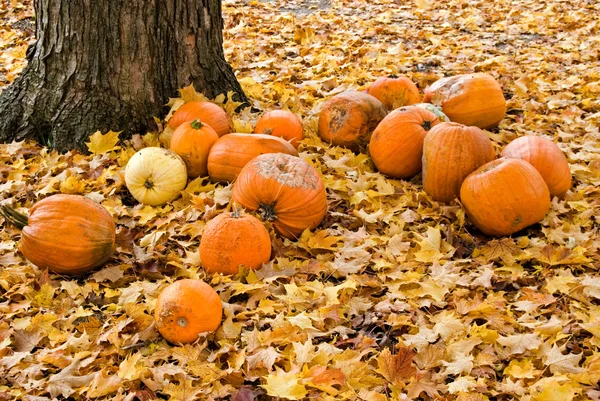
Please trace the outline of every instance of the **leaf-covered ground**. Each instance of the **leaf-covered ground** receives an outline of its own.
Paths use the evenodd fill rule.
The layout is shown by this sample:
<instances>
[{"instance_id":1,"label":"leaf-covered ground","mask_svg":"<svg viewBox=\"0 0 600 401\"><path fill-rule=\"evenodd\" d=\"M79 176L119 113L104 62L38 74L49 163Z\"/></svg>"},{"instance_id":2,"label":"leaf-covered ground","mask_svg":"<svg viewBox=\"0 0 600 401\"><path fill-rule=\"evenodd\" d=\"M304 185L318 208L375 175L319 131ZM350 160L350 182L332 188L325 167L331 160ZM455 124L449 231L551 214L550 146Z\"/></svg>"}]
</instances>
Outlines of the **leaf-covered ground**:
<instances>
[{"instance_id":1,"label":"leaf-covered ground","mask_svg":"<svg viewBox=\"0 0 600 401\"><path fill-rule=\"evenodd\" d=\"M104 268L79 279L46 273L26 262L16 250L20 232L4 224L0 233L0 399L100 399L123 400L261 399L378 400L520 400L545 401L600 400L600 258L599 254L600 178L600 46L599 23L600 5L595 1L382 1L224 1L226 54L257 109L288 108L302 116L307 136L300 154L322 172L328 191L329 213L320 227L294 243L273 234L274 259L260 270L229 277L206 275L199 264L198 245L205 222L227 207L232 188L200 179L192 181L176 202L157 208L135 204L123 184L123 169L134 148L159 144L158 133L149 133L122 144L97 134L91 143L96 154L87 156L73 152L61 155L31 143L0 144L0 203L16 204L24 212L42 197L59 192L84 194L104 205L118 222L118 251ZM486 238L470 225L460 204L435 204L422 190L420 175L409 182L390 180L375 172L369 156L325 145L316 136L316 123L322 100L348 88L362 88L382 74L408 74L422 89L440 76L476 71L490 72L501 82L510 108L499 129L487 132L499 150L518 135L550 135L568 157L575 183L563 201L554 200L549 215L540 223L509 238ZM184 277L204 279L215 287L225 304L222 328L191 346L171 346L159 337L151 317L159 291L168 283ZM229 110L236 131L249 131L260 114L235 113ZM9 45L0 58L0 74L23 60L9 58L20 48ZM0 39L5 40L7 19L16 8L0 9ZM186 100L197 95L188 88L181 94Z\"/></svg>"}]
</instances>

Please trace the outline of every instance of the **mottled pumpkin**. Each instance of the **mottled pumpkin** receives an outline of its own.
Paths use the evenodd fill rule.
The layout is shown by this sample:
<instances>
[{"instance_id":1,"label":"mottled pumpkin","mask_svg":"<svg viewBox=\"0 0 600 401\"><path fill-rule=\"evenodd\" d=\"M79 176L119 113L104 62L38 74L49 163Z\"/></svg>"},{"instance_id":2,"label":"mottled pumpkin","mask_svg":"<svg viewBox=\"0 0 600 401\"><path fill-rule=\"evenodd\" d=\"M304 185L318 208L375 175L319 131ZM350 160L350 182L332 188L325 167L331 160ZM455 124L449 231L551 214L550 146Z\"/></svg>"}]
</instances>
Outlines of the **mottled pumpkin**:
<instances>
[{"instance_id":1,"label":"mottled pumpkin","mask_svg":"<svg viewBox=\"0 0 600 401\"><path fill-rule=\"evenodd\" d=\"M506 102L500 85L491 75L484 73L474 73L441 78L426 89L424 95L423 102L428 102L441 107L443 111L452 121L471 126L476 126L483 129L497 126L505 116L506 110Z\"/></svg>"},{"instance_id":2,"label":"mottled pumpkin","mask_svg":"<svg viewBox=\"0 0 600 401\"><path fill-rule=\"evenodd\" d=\"M250 211L257 211L264 220L272 221L277 232L290 239L296 239L306 228L313 229L321 222L326 212L326 193L324 184L319 174L310 164L298 157L280 153L260 155L251 160L242 170L234 183L232 197L235 202Z\"/></svg>"},{"instance_id":3,"label":"mottled pumpkin","mask_svg":"<svg viewBox=\"0 0 600 401\"><path fill-rule=\"evenodd\" d=\"M318 125L318 134L324 141L334 145L341 146L357 151L366 149L373 131L386 115L386 109L378 99L366 93L354 91L347 91L330 98L323 107L320 113Z\"/></svg>"},{"instance_id":4,"label":"mottled pumpkin","mask_svg":"<svg viewBox=\"0 0 600 401\"><path fill-rule=\"evenodd\" d=\"M303 139L303 128L300 120L293 112L286 110L274 110L265 113L259 120L254 130L255 133L277 136L282 138L291 143L297 149L300 141Z\"/></svg>"},{"instance_id":5,"label":"mottled pumpkin","mask_svg":"<svg viewBox=\"0 0 600 401\"><path fill-rule=\"evenodd\" d=\"M244 166L255 157L261 154L272 153L284 153L295 156L298 155L296 149L288 142L282 138L270 135L258 134L251 134L233 133L220 138L213 146L210 151L208 158L208 173L212 181L222 181L231 182L235 180Z\"/></svg>"},{"instance_id":6,"label":"mottled pumpkin","mask_svg":"<svg viewBox=\"0 0 600 401\"><path fill-rule=\"evenodd\" d=\"M439 122L434 114L422 108L410 106L395 109L381 121L373 133L369 146L369 153L375 165L380 172L392 178L406 179L412 177L420 172L422 167L423 142L428 131Z\"/></svg>"},{"instance_id":7,"label":"mottled pumpkin","mask_svg":"<svg viewBox=\"0 0 600 401\"><path fill-rule=\"evenodd\" d=\"M412 105L413 106L423 108L433 113L439 121L440 122L449 122L450 120L443 112L441 108L430 103L417 103Z\"/></svg>"},{"instance_id":8,"label":"mottled pumpkin","mask_svg":"<svg viewBox=\"0 0 600 401\"><path fill-rule=\"evenodd\" d=\"M459 195L462 182L468 175L479 167L495 158L495 153L491 141L481 129L451 122L444 122L433 127L426 136L423 147L423 163L422 167L423 179L423 186L426 193L434 200L448 203Z\"/></svg>"},{"instance_id":9,"label":"mottled pumpkin","mask_svg":"<svg viewBox=\"0 0 600 401\"><path fill-rule=\"evenodd\" d=\"M6 219L22 230L22 234L19 246L20 251L26 259L42 269L46 268L55 273L74 275L87 272L105 263L112 255L116 237L116 228L113 218L105 208L92 200L80 195L57 194L44 199L38 202L30 209L28 217L7 206L2 206L2 213Z\"/></svg>"},{"instance_id":10,"label":"mottled pumpkin","mask_svg":"<svg viewBox=\"0 0 600 401\"><path fill-rule=\"evenodd\" d=\"M240 210L222 213L208 222L202 234L199 250L201 262L204 269L211 273L234 274L238 272L240 265L250 269L257 269L270 260L271 250L271 242L269 234L262 222L255 217Z\"/></svg>"},{"instance_id":11,"label":"mottled pumpkin","mask_svg":"<svg viewBox=\"0 0 600 401\"><path fill-rule=\"evenodd\" d=\"M548 186L551 196L555 196L562 198L571 186L571 175L568 161L564 154L556 144L549 139L537 136L524 136L514 140L505 147L501 156L523 159L534 166L542 176Z\"/></svg>"},{"instance_id":12,"label":"mottled pumpkin","mask_svg":"<svg viewBox=\"0 0 600 401\"><path fill-rule=\"evenodd\" d=\"M209 126L203 123L199 120L195 120L190 123L183 123L176 129L170 141L170 150L177 154L182 158L186 165L188 177L195 178L201 176L206 176L208 173L207 167L208 157L210 150L213 145L219 138L215 131Z\"/></svg>"},{"instance_id":13,"label":"mottled pumpkin","mask_svg":"<svg viewBox=\"0 0 600 401\"><path fill-rule=\"evenodd\" d=\"M368 94L373 96L380 100L384 107L388 110L392 110L400 107L414 104L420 102L421 96L417 87L407 76L400 76L398 77L379 77L368 89Z\"/></svg>"},{"instance_id":14,"label":"mottled pumpkin","mask_svg":"<svg viewBox=\"0 0 600 401\"><path fill-rule=\"evenodd\" d=\"M494 236L503 236L512 234L542 220L550 208L550 194L547 186L541 175L532 165L521 159L509 158L500 158L482 166L468 176L462 184L460 194L461 200L469 218L477 228L486 234Z\"/></svg>"},{"instance_id":15,"label":"mottled pumpkin","mask_svg":"<svg viewBox=\"0 0 600 401\"><path fill-rule=\"evenodd\" d=\"M179 107L168 122L169 127L174 129L186 122L190 122L198 119L213 128L219 137L228 134L230 131L229 121L226 112L220 107L212 102L204 101L195 101L186 103Z\"/></svg>"}]
</instances>

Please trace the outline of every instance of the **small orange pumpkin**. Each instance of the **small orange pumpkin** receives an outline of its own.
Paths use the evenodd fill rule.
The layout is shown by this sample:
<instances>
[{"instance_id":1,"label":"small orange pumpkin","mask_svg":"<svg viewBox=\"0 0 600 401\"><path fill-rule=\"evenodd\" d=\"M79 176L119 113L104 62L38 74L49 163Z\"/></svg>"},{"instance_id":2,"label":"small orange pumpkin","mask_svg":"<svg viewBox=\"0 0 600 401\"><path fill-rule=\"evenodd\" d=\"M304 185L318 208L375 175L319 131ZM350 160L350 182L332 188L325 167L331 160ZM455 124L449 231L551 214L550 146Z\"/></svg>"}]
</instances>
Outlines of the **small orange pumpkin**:
<instances>
[{"instance_id":1,"label":"small orange pumpkin","mask_svg":"<svg viewBox=\"0 0 600 401\"><path fill-rule=\"evenodd\" d=\"M265 134L280 137L291 143L297 149L300 141L303 139L303 128L300 120L293 112L286 110L274 110L265 113L259 120L254 130L255 133Z\"/></svg>"},{"instance_id":2,"label":"small orange pumpkin","mask_svg":"<svg viewBox=\"0 0 600 401\"><path fill-rule=\"evenodd\" d=\"M185 122L189 122L198 119L213 128L219 137L228 134L230 131L229 121L226 112L220 107L212 102L204 101L195 101L183 104L173 115L168 122L169 127L175 129Z\"/></svg>"},{"instance_id":3,"label":"small orange pumpkin","mask_svg":"<svg viewBox=\"0 0 600 401\"><path fill-rule=\"evenodd\" d=\"M501 158L483 165L468 176L462 184L460 194L461 200L470 219L477 228L487 235L500 236L509 235L518 231L543 219L550 207L550 194L548 188L541 175L532 165L521 159L509 158Z\"/></svg>"},{"instance_id":4,"label":"small orange pumpkin","mask_svg":"<svg viewBox=\"0 0 600 401\"><path fill-rule=\"evenodd\" d=\"M387 110L392 110L400 107L414 104L420 102L421 96L417 87L407 76L400 76L398 77L380 77L368 88L368 93L381 101L381 102Z\"/></svg>"},{"instance_id":5,"label":"small orange pumpkin","mask_svg":"<svg viewBox=\"0 0 600 401\"><path fill-rule=\"evenodd\" d=\"M354 91L346 91L331 98L326 102L321 111L318 124L318 134L325 141L334 145L346 147L354 151L365 149L368 144L373 131L386 114L386 110L380 101L376 98L366 93Z\"/></svg>"},{"instance_id":6,"label":"small orange pumpkin","mask_svg":"<svg viewBox=\"0 0 600 401\"><path fill-rule=\"evenodd\" d=\"M423 102L428 102L441 107L443 111L451 121L471 126L476 126L483 129L497 126L505 116L506 110L506 102L500 85L491 75L484 73L474 73L442 78L435 82L425 90Z\"/></svg>"},{"instance_id":7,"label":"small orange pumpkin","mask_svg":"<svg viewBox=\"0 0 600 401\"><path fill-rule=\"evenodd\" d=\"M548 186L551 196L555 196L562 198L571 186L571 175L568 161L563 153L557 145L549 139L537 136L524 136L514 140L505 147L502 153L504 157L523 159L533 165L540 173Z\"/></svg>"},{"instance_id":8,"label":"small orange pumpkin","mask_svg":"<svg viewBox=\"0 0 600 401\"><path fill-rule=\"evenodd\" d=\"M38 202L31 208L29 217L22 214L7 206L2 207L2 215L10 222L22 230L22 234L19 246L19 250L27 260L39 267L56 273L73 275L85 273L105 263L112 255L116 237L116 228L113 218L105 208L92 200L80 195L58 194L44 199Z\"/></svg>"},{"instance_id":9,"label":"small orange pumpkin","mask_svg":"<svg viewBox=\"0 0 600 401\"><path fill-rule=\"evenodd\" d=\"M255 157L261 154L272 153L284 153L297 156L298 154L295 148L288 142L282 138L270 135L258 134L251 134L233 133L222 137L213 145L208 156L208 173L212 181L224 181L231 182L235 180L244 166Z\"/></svg>"},{"instance_id":10,"label":"small orange pumpkin","mask_svg":"<svg viewBox=\"0 0 600 401\"><path fill-rule=\"evenodd\" d=\"M210 220L205 227L201 238L199 250L202 265L206 271L213 273L236 274L241 265L249 269L257 269L270 260L271 250L271 242L269 234L261 221L254 216L244 213L240 209L230 213L222 213Z\"/></svg>"},{"instance_id":11,"label":"small orange pumpkin","mask_svg":"<svg viewBox=\"0 0 600 401\"><path fill-rule=\"evenodd\" d=\"M321 222L326 212L326 193L324 184L319 174L310 164L298 157L280 153L258 155L244 166L233 186L232 199L240 205L251 211L258 211L264 220L272 221L277 232L290 239L295 239L307 228L313 229Z\"/></svg>"},{"instance_id":12,"label":"small orange pumpkin","mask_svg":"<svg viewBox=\"0 0 600 401\"><path fill-rule=\"evenodd\" d=\"M448 203L459 195L462 182L468 175L479 167L495 158L494 148L490 140L482 130L476 127L469 127L461 124L450 122L444 122L433 127L426 136L423 147L423 186L425 191L434 200Z\"/></svg>"},{"instance_id":13,"label":"small orange pumpkin","mask_svg":"<svg viewBox=\"0 0 600 401\"><path fill-rule=\"evenodd\" d=\"M412 177L421 171L422 165L423 142L428 131L439 122L434 114L423 108L411 106L406 106L394 110L381 121L373 133L369 146L369 152L375 165L380 172L392 178L406 179Z\"/></svg>"},{"instance_id":14,"label":"small orange pumpkin","mask_svg":"<svg viewBox=\"0 0 600 401\"><path fill-rule=\"evenodd\" d=\"M176 129L170 141L170 150L179 155L185 161L188 176L192 178L202 176L206 176L208 172L207 167L208 157L210 150L213 145L219 138L216 132L208 125L203 123L198 119L188 123L183 123Z\"/></svg>"}]
</instances>

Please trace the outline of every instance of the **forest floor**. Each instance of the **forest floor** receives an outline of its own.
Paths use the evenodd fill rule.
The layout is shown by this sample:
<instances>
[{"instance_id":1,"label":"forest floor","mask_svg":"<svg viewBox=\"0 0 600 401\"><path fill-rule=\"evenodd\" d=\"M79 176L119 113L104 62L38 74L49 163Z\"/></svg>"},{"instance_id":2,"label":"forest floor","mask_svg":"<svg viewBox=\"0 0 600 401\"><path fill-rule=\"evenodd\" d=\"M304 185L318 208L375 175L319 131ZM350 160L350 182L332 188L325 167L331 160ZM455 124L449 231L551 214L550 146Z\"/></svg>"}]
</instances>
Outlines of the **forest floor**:
<instances>
[{"instance_id":1,"label":"forest floor","mask_svg":"<svg viewBox=\"0 0 600 401\"><path fill-rule=\"evenodd\" d=\"M299 154L321 172L328 191L328 214L320 227L292 242L273 233L273 260L259 270L230 277L204 273L199 263L198 242L207 220L224 210L231 199L231 187L200 179L191 181L178 200L158 208L133 203L122 180L124 166L136 147L159 144L159 133L147 133L121 143L97 133L95 140L107 140L89 156L74 152L59 154L29 142L0 145L0 203L15 204L25 213L37 200L54 193L79 193L101 202L119 224L116 254L102 269L78 278L49 274L28 263L17 250L19 231L5 224L0 232L0 399L98 399L122 400L263 399L376 400L545 401L600 400L600 132L600 3L594 0L408 1L377 0L285 1L224 0L225 54L256 109L288 108L302 117L306 136ZM550 211L540 223L504 239L487 237L472 226L459 202L436 203L423 191L420 174L410 181L390 180L376 172L369 157L324 144L315 133L322 100L349 88L362 89L382 75L406 74L422 89L440 77L476 71L488 72L498 79L508 100L508 113L498 128L486 132L498 152L513 139L525 135L543 135L553 139L569 159L574 184L563 200L553 199ZM212 285L224 301L225 315L220 329L189 346L169 346L154 328L153 310L159 292L168 283L181 278L202 278ZM33 32L31 2L0 1L0 84L9 84L24 63L25 50ZM246 110L236 114L228 107L234 130L247 133L260 115ZM184 100L198 96L188 88L181 93Z\"/></svg>"}]
</instances>

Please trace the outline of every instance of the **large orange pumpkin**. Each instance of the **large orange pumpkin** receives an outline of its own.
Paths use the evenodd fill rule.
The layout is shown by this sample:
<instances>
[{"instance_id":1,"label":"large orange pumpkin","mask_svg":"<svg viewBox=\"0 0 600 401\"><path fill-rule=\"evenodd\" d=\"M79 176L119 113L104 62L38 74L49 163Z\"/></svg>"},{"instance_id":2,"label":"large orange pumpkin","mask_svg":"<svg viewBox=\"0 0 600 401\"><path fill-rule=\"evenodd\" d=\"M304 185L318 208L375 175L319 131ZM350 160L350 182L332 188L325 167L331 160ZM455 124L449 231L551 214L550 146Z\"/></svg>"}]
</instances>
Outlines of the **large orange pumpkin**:
<instances>
[{"instance_id":1,"label":"large orange pumpkin","mask_svg":"<svg viewBox=\"0 0 600 401\"><path fill-rule=\"evenodd\" d=\"M549 139L537 136L524 136L514 140L505 147L502 153L502 156L513 158L520 158L532 164L540 173L548 186L551 196L563 197L571 186L571 177L569 165L565 156L558 146Z\"/></svg>"},{"instance_id":2,"label":"large orange pumpkin","mask_svg":"<svg viewBox=\"0 0 600 401\"><path fill-rule=\"evenodd\" d=\"M219 137L228 134L230 131L229 121L226 112L216 104L206 101L195 101L183 104L173 115L168 122L169 127L175 129L185 122L190 122L194 120L199 119L213 128Z\"/></svg>"},{"instance_id":3,"label":"large orange pumpkin","mask_svg":"<svg viewBox=\"0 0 600 401\"><path fill-rule=\"evenodd\" d=\"M393 111L382 120L373 133L369 146L369 152L375 165L380 172L390 177L404 179L412 177L421 171L422 165L423 142L428 131L439 122L434 114L423 108L411 106L406 106Z\"/></svg>"},{"instance_id":4,"label":"large orange pumpkin","mask_svg":"<svg viewBox=\"0 0 600 401\"><path fill-rule=\"evenodd\" d=\"M211 286L200 280L185 279L174 282L163 289L156 301L155 314L156 327L162 336L171 343L178 344L192 343L198 339L200 333L213 332L219 327L223 314L222 302L219 296Z\"/></svg>"},{"instance_id":5,"label":"large orange pumpkin","mask_svg":"<svg viewBox=\"0 0 600 401\"><path fill-rule=\"evenodd\" d=\"M518 231L543 219L550 207L550 196L548 188L541 175L532 165L521 159L507 158L500 158L482 166L468 176L462 184L460 194L462 202L470 219L476 227L486 234L494 236L500 236L509 235Z\"/></svg>"},{"instance_id":6,"label":"large orange pumpkin","mask_svg":"<svg viewBox=\"0 0 600 401\"><path fill-rule=\"evenodd\" d=\"M273 221L274 228L282 235L291 239L297 238L306 228L314 228L321 222L326 212L326 193L324 184L319 174L310 164L298 157L280 153L259 155L244 166L233 186L233 200L248 210L258 212L264 220Z\"/></svg>"},{"instance_id":7,"label":"large orange pumpkin","mask_svg":"<svg viewBox=\"0 0 600 401\"><path fill-rule=\"evenodd\" d=\"M261 154L272 153L284 153L297 156L297 151L290 143L283 139L272 135L233 133L222 137L214 144L210 151L208 158L208 173L212 181L225 181L230 182L236 179L242 168L251 160L255 157Z\"/></svg>"},{"instance_id":8,"label":"large orange pumpkin","mask_svg":"<svg viewBox=\"0 0 600 401\"><path fill-rule=\"evenodd\" d=\"M198 119L188 123L183 123L176 129L170 141L170 150L179 155L185 161L188 176L192 178L202 176L206 176L208 172L207 166L209 151L213 145L219 138L216 132L208 125L203 123Z\"/></svg>"},{"instance_id":9,"label":"large orange pumpkin","mask_svg":"<svg viewBox=\"0 0 600 401\"><path fill-rule=\"evenodd\" d=\"M81 195L58 194L44 199L38 202L31 208L29 217L19 213L7 206L2 206L2 213L6 219L22 230L22 234L19 246L20 251L26 259L42 269L46 268L53 272L63 274L79 274L87 272L105 263L112 255L116 237L116 227L111 215L103 206Z\"/></svg>"},{"instance_id":10,"label":"large orange pumpkin","mask_svg":"<svg viewBox=\"0 0 600 401\"><path fill-rule=\"evenodd\" d=\"M280 137L288 141L296 148L299 146L299 141L303 140L303 128L300 120L293 112L286 110L274 110L265 113L259 120L254 130L255 133L265 134Z\"/></svg>"},{"instance_id":11,"label":"large orange pumpkin","mask_svg":"<svg viewBox=\"0 0 600 401\"><path fill-rule=\"evenodd\" d=\"M240 209L230 213L222 213L210 220L205 227L201 238L199 250L203 268L207 271L213 273L234 274L238 272L240 265L250 269L257 269L270 260L271 250L271 242L269 234L263 223L254 216L244 213Z\"/></svg>"},{"instance_id":12,"label":"large orange pumpkin","mask_svg":"<svg viewBox=\"0 0 600 401\"><path fill-rule=\"evenodd\" d=\"M318 134L325 141L334 145L346 147L352 150L357 151L365 149L368 144L373 131L386 114L385 108L378 99L366 93L354 91L347 91L330 98L325 104L321 110L318 124Z\"/></svg>"},{"instance_id":13,"label":"large orange pumpkin","mask_svg":"<svg viewBox=\"0 0 600 401\"><path fill-rule=\"evenodd\" d=\"M392 110L400 107L414 104L420 102L421 96L417 87L410 79L405 76L401 76L397 77L379 77L368 89L368 94L373 96L380 100L381 102L387 110Z\"/></svg>"},{"instance_id":14,"label":"large orange pumpkin","mask_svg":"<svg viewBox=\"0 0 600 401\"><path fill-rule=\"evenodd\" d=\"M431 129L424 140L423 151L423 185L425 192L437 201L449 202L459 195L461 185L465 177L482 165L494 159L495 153L491 141L481 129L451 122L445 122L437 125Z\"/></svg>"},{"instance_id":15,"label":"large orange pumpkin","mask_svg":"<svg viewBox=\"0 0 600 401\"><path fill-rule=\"evenodd\" d=\"M474 73L441 78L425 90L423 101L440 106L445 114L449 117L451 121L481 128L490 128L499 124L505 116L506 110L506 102L500 85L491 75L484 73Z\"/></svg>"}]
</instances>

